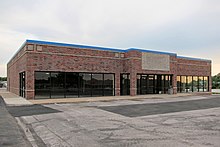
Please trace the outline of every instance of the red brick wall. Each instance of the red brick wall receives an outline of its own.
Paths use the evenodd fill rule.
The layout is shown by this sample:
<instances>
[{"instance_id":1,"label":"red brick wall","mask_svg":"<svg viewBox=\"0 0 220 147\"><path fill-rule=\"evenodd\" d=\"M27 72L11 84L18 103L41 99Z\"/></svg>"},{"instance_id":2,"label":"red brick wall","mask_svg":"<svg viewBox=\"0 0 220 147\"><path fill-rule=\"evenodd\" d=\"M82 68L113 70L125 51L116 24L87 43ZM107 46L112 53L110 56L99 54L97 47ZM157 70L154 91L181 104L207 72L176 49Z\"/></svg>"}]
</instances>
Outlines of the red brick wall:
<instances>
[{"instance_id":1,"label":"red brick wall","mask_svg":"<svg viewBox=\"0 0 220 147\"><path fill-rule=\"evenodd\" d=\"M42 51L36 51L36 44L34 51L26 51L22 50L8 64L9 89L13 93L19 94L19 73L25 71L26 71L26 95L28 99L34 99L34 71L51 71L74 72L86 72L109 73L115 73L115 89L116 95L120 95L120 73L130 73L131 82L130 85L130 92L131 96L136 95L136 77L137 73L148 74L170 74L174 75L173 80L174 91L176 94L176 75L190 75L207 76L211 76L211 63L205 61L189 60L178 58L175 56L170 56L170 71L169 71L142 70L142 53L138 51L133 50L125 53L114 52L110 51L105 51L90 49L85 49L62 47L56 46L42 45ZM119 56L124 53L124 58Z\"/></svg>"},{"instance_id":2,"label":"red brick wall","mask_svg":"<svg viewBox=\"0 0 220 147\"><path fill-rule=\"evenodd\" d=\"M8 64L7 67L8 86L8 90L11 92L16 94L19 95L19 73L20 73L26 70L27 69L26 67L27 61L26 63L27 57L27 55L24 48L23 48Z\"/></svg>"},{"instance_id":3,"label":"red brick wall","mask_svg":"<svg viewBox=\"0 0 220 147\"><path fill-rule=\"evenodd\" d=\"M211 62L207 61L199 60L192 60L181 58L177 58L177 72L176 70L177 75L181 75L186 76L186 75L191 76L208 76L209 78L209 91L210 93L212 88L211 73Z\"/></svg>"},{"instance_id":4,"label":"red brick wall","mask_svg":"<svg viewBox=\"0 0 220 147\"><path fill-rule=\"evenodd\" d=\"M40 51L34 51L28 52L27 61L27 65L28 69L27 74L29 81L27 85L29 89L34 89L34 71L48 71L77 72L86 72L109 73L115 73L115 84L116 82L115 89L116 95L120 95L120 74L123 70L123 66L122 62L123 62L119 57L115 57L115 53L113 52L106 51L102 51L87 49L83 49L60 47L43 46L43 50L39 52ZM28 95L29 99L34 97L34 92L29 92Z\"/></svg>"},{"instance_id":5,"label":"red brick wall","mask_svg":"<svg viewBox=\"0 0 220 147\"><path fill-rule=\"evenodd\" d=\"M127 53L126 52L126 57L130 59L128 59L124 61L124 72L131 73L131 92L130 90L131 95L136 95L136 77L137 73L146 74L169 74L173 75L173 82L172 84L174 89L174 93L177 93L177 81L176 77L179 75L201 76L208 76L211 80L211 62L203 60L190 60L181 58L174 56L171 55L170 58L170 71L147 70L143 70L141 61L142 62L141 58L142 56L141 52L137 51L131 51ZM211 81L210 79L209 82L209 90L211 93L211 88L212 86Z\"/></svg>"}]
</instances>

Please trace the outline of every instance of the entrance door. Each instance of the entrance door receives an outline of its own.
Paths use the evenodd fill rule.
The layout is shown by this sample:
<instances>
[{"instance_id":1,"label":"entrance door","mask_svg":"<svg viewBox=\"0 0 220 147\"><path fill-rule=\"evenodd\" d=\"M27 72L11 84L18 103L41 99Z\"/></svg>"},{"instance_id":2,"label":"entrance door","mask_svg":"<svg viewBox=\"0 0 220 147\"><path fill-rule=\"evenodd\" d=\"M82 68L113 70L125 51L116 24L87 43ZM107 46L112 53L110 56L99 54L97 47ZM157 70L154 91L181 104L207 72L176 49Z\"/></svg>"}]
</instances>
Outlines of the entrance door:
<instances>
[{"instance_id":1,"label":"entrance door","mask_svg":"<svg viewBox=\"0 0 220 147\"><path fill-rule=\"evenodd\" d=\"M25 97L25 72L21 72L23 73L19 73L19 96L24 97Z\"/></svg>"},{"instance_id":2,"label":"entrance door","mask_svg":"<svg viewBox=\"0 0 220 147\"><path fill-rule=\"evenodd\" d=\"M126 74L128 73L124 74L121 74L120 77L120 95L130 95L130 74Z\"/></svg>"}]
</instances>

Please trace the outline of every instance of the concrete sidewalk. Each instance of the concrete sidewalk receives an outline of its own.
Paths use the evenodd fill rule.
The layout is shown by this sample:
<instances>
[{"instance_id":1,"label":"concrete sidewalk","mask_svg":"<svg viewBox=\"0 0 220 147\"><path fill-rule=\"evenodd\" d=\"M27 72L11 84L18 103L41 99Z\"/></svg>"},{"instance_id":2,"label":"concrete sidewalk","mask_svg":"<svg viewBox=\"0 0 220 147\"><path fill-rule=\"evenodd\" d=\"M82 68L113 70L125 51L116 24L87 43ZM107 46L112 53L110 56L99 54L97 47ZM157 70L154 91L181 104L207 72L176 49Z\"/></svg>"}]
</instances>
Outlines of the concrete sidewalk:
<instances>
[{"instance_id":1,"label":"concrete sidewalk","mask_svg":"<svg viewBox=\"0 0 220 147\"><path fill-rule=\"evenodd\" d=\"M27 105L38 104L44 104L63 103L73 103L92 102L99 102L97 101L105 102L109 101L126 100L132 100L151 99L157 99L172 98L189 96L198 95L210 95L210 93L180 93L171 95L167 94L152 94L146 95L128 96L113 96L97 97L93 97L75 98L65 98L47 99L28 100L27 100L24 98L18 96L10 92L6 91L6 89L0 89L0 95L4 100L6 104L6 105L11 106Z\"/></svg>"},{"instance_id":2,"label":"concrete sidewalk","mask_svg":"<svg viewBox=\"0 0 220 147\"><path fill-rule=\"evenodd\" d=\"M178 93L180 94L175 94L171 95L167 94L152 94L146 95L128 96L113 96L97 97L93 97L75 98L65 98L47 99L30 100L28 101L34 104L45 104L62 103L74 103L91 102L99 102L97 101L105 102L109 101L126 100L134 100L151 99L163 99L168 98L185 97L189 96L204 95L210 95L210 93Z\"/></svg>"},{"instance_id":3,"label":"concrete sidewalk","mask_svg":"<svg viewBox=\"0 0 220 147\"><path fill-rule=\"evenodd\" d=\"M27 105L31 105L33 104L24 98L20 97L19 96L7 91L5 90L7 89L0 89L0 95L4 100L5 104L8 106L14 106Z\"/></svg>"}]
</instances>

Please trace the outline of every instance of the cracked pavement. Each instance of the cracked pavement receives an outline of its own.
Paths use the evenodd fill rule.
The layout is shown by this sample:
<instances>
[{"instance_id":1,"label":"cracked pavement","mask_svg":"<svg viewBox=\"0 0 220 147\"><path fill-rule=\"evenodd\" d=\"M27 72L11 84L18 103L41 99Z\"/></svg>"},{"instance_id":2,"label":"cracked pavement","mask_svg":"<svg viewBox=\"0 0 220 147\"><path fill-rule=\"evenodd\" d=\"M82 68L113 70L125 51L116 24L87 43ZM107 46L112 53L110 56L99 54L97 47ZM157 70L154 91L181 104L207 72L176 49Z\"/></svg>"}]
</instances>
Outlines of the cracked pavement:
<instances>
[{"instance_id":1,"label":"cracked pavement","mask_svg":"<svg viewBox=\"0 0 220 147\"><path fill-rule=\"evenodd\" d=\"M22 123L32 129L31 133L34 134L32 138L34 140L37 134L38 140L35 142L41 141L41 145L48 146L61 146L104 147L132 146L167 147L184 147L188 146L213 147L218 147L220 144L220 104L217 103L220 96L190 96L188 97L184 97L161 99L124 100L119 101L105 102L76 103L68 104L56 104L42 105L51 113L43 113L37 114L36 109L34 109L35 113L31 114L21 115L16 114L16 109L13 108L14 115L18 115L17 119L21 120ZM145 111L155 109L156 113L148 114L148 113L134 116L124 115L120 112L125 111L126 107L126 114L132 113L137 114L146 107ZM176 107L178 111L166 111L172 106L169 104L176 104L172 109ZM163 102L163 108L159 114L156 108L161 108L160 107ZM109 107L115 111L105 111ZM140 109L135 109L139 104L142 108ZM179 109L178 105L182 105L183 109ZM11 109L9 107L9 112L13 114ZM154 108L150 107L151 103ZM28 112L27 108L24 109Z\"/></svg>"}]
</instances>

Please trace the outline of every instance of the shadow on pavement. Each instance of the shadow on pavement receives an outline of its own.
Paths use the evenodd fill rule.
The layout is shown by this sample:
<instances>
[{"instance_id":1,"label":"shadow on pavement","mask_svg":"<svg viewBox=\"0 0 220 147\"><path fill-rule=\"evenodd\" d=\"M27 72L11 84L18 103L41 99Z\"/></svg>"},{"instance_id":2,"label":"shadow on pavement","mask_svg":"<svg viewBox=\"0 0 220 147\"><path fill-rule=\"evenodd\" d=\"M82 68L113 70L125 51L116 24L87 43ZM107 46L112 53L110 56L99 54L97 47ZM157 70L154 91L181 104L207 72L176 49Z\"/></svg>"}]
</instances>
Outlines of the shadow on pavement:
<instances>
[{"instance_id":1,"label":"shadow on pavement","mask_svg":"<svg viewBox=\"0 0 220 147\"><path fill-rule=\"evenodd\" d=\"M11 115L15 117L26 116L36 115L45 114L54 113L63 112L61 111L47 107L46 107L42 105L29 105L27 106L11 106L7 107L8 110Z\"/></svg>"}]
</instances>

